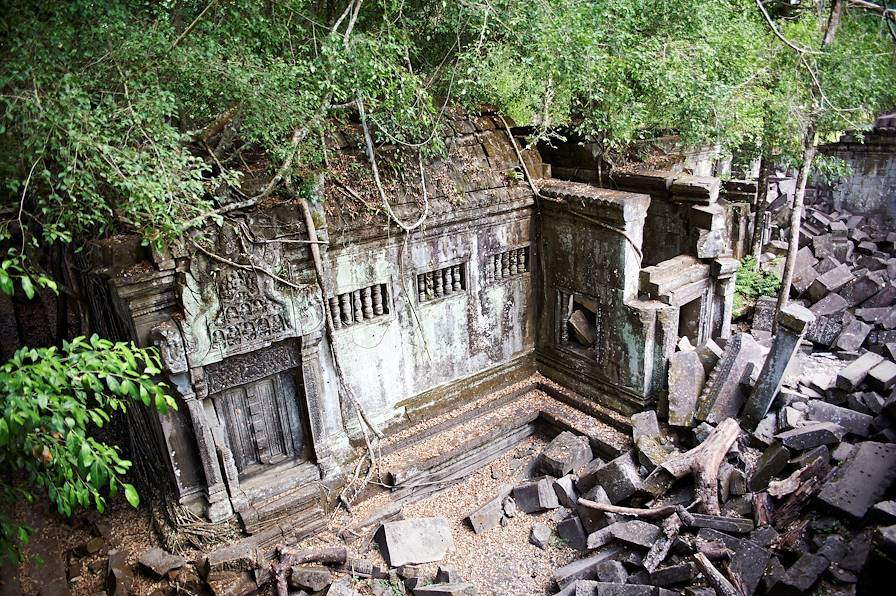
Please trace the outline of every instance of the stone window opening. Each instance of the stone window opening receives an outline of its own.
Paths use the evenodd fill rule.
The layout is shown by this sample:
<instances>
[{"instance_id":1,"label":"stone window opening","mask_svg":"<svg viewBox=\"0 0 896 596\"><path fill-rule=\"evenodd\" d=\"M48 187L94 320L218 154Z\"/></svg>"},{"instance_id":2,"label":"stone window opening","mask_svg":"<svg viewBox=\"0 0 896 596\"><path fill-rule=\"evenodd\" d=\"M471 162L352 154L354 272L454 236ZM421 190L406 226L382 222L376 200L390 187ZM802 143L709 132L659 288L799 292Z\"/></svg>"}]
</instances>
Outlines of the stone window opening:
<instances>
[{"instance_id":1,"label":"stone window opening","mask_svg":"<svg viewBox=\"0 0 896 596\"><path fill-rule=\"evenodd\" d=\"M431 271L416 274L416 283L417 297L419 303L431 302L442 298L465 293L467 289L467 275L465 263L458 263Z\"/></svg>"},{"instance_id":2,"label":"stone window opening","mask_svg":"<svg viewBox=\"0 0 896 596\"><path fill-rule=\"evenodd\" d=\"M338 330L358 324L383 317L390 314L390 308L387 283L379 283L360 289L339 294L328 299L328 304L332 317L334 329Z\"/></svg>"},{"instance_id":3,"label":"stone window opening","mask_svg":"<svg viewBox=\"0 0 896 596\"><path fill-rule=\"evenodd\" d=\"M487 257L484 269L487 282L494 282L516 277L529 272L530 268L530 246L523 246L504 251Z\"/></svg>"},{"instance_id":4,"label":"stone window opening","mask_svg":"<svg viewBox=\"0 0 896 596\"><path fill-rule=\"evenodd\" d=\"M701 341L701 330L703 318L703 297L701 296L682 305L679 310L679 315L678 334L679 338L683 337L687 337L690 341L692 345L698 345Z\"/></svg>"},{"instance_id":5,"label":"stone window opening","mask_svg":"<svg viewBox=\"0 0 896 596\"><path fill-rule=\"evenodd\" d=\"M560 301L562 317L560 328L560 345L588 356L596 356L597 351L598 307L595 300L581 295L560 291Z\"/></svg>"}]
</instances>

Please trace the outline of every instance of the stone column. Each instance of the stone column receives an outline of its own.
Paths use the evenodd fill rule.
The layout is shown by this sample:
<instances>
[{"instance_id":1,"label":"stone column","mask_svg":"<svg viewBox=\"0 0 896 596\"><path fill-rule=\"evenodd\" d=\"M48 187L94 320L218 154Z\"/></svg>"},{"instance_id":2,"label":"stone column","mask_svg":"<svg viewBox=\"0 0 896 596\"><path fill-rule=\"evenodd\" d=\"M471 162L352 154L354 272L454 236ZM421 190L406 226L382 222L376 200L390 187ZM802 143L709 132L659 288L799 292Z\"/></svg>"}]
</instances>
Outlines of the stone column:
<instances>
[{"instance_id":1,"label":"stone column","mask_svg":"<svg viewBox=\"0 0 896 596\"><path fill-rule=\"evenodd\" d=\"M796 304L791 304L780 311L778 330L773 339L771 347L755 387L744 409L741 420L745 428L753 430L765 416L774 398L780 390L785 372L808 326L814 321L815 317L808 309Z\"/></svg>"},{"instance_id":2,"label":"stone column","mask_svg":"<svg viewBox=\"0 0 896 596\"><path fill-rule=\"evenodd\" d=\"M332 478L341 472L335 457L330 446L324 421L323 397L324 385L320 359L320 350L322 335L321 330L302 336L301 350L304 385L312 442L316 461L324 478Z\"/></svg>"},{"instance_id":3,"label":"stone column","mask_svg":"<svg viewBox=\"0 0 896 596\"><path fill-rule=\"evenodd\" d=\"M206 480L207 503L208 501L207 515L210 521L215 522L225 519L231 516L233 512L217 455L214 441L204 408L200 400L190 391L183 396L189 412L193 427L196 441Z\"/></svg>"}]
</instances>

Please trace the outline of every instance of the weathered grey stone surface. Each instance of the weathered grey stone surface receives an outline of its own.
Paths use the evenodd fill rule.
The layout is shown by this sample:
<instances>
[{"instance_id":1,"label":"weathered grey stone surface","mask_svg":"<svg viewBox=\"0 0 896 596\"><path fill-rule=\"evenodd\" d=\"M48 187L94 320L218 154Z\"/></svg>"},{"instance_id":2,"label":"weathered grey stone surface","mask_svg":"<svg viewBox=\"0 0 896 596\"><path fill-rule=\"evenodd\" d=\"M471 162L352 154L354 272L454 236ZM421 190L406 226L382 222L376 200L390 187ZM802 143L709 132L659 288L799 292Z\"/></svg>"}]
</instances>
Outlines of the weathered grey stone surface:
<instances>
[{"instance_id":1,"label":"weathered grey stone surface","mask_svg":"<svg viewBox=\"0 0 896 596\"><path fill-rule=\"evenodd\" d=\"M757 382L748 400L741 417L741 423L748 430L753 430L767 413L772 402L782 386L785 373L794 355L807 328L816 319L813 314L801 306L792 303L782 308L777 333L773 339L770 351L764 363Z\"/></svg>"},{"instance_id":2,"label":"weathered grey stone surface","mask_svg":"<svg viewBox=\"0 0 896 596\"><path fill-rule=\"evenodd\" d=\"M751 491L757 492L765 489L770 481L774 477L785 468L790 458L790 453L787 448L777 441L764 451L761 457L757 462L748 484Z\"/></svg>"},{"instance_id":3,"label":"weathered grey stone surface","mask_svg":"<svg viewBox=\"0 0 896 596\"><path fill-rule=\"evenodd\" d=\"M842 427L848 432L861 437L869 437L871 430L872 416L818 400L809 400L806 416L809 420L823 422L832 422Z\"/></svg>"},{"instance_id":4,"label":"weathered grey stone surface","mask_svg":"<svg viewBox=\"0 0 896 596\"><path fill-rule=\"evenodd\" d=\"M575 477L571 475L567 475L553 481L552 486L557 497L559 504L563 507L570 508L574 508L578 499L578 494L575 487Z\"/></svg>"},{"instance_id":5,"label":"weathered grey stone surface","mask_svg":"<svg viewBox=\"0 0 896 596\"><path fill-rule=\"evenodd\" d=\"M751 539L739 538L708 528L699 530L698 539L706 541L716 541L724 543L731 553L731 559L729 563L731 571L737 575L743 583L747 594L754 593L765 571L771 556L771 552Z\"/></svg>"},{"instance_id":6,"label":"weathered grey stone surface","mask_svg":"<svg viewBox=\"0 0 896 596\"><path fill-rule=\"evenodd\" d=\"M381 545L381 550L391 566L395 567L410 563L425 563L441 560L454 545L451 530L447 519L443 517L434 517L430 518L417 518L384 523L378 535Z\"/></svg>"},{"instance_id":7,"label":"weathered grey stone surface","mask_svg":"<svg viewBox=\"0 0 896 596\"><path fill-rule=\"evenodd\" d=\"M811 588L818 580L822 573L828 569L830 562L823 556L807 553L799 558L786 572L779 582L771 590L771 596L795 594L808 594Z\"/></svg>"},{"instance_id":8,"label":"weathered grey stone surface","mask_svg":"<svg viewBox=\"0 0 896 596\"><path fill-rule=\"evenodd\" d=\"M659 437L660 431L656 411L652 409L631 415L632 435L632 439L636 444L640 437L645 436L651 438Z\"/></svg>"},{"instance_id":9,"label":"weathered grey stone surface","mask_svg":"<svg viewBox=\"0 0 896 596\"><path fill-rule=\"evenodd\" d=\"M828 482L819 494L818 499L835 508L856 518L862 518L870 507L876 503L896 478L896 445L867 441L860 444L856 452L849 460L838 467L832 480Z\"/></svg>"},{"instance_id":10,"label":"weathered grey stone surface","mask_svg":"<svg viewBox=\"0 0 896 596\"><path fill-rule=\"evenodd\" d=\"M652 470L664 462L669 457L669 453L662 447L656 439L642 435L638 440L636 444L639 462L650 470Z\"/></svg>"},{"instance_id":11,"label":"weathered grey stone surface","mask_svg":"<svg viewBox=\"0 0 896 596\"><path fill-rule=\"evenodd\" d=\"M741 333L734 336L726 343L724 355L710 375L698 400L696 414L696 418L712 423L717 423L724 419L737 416L745 400L745 396L740 381L749 364L760 365L762 357L762 347L748 334Z\"/></svg>"},{"instance_id":12,"label":"weathered grey stone surface","mask_svg":"<svg viewBox=\"0 0 896 596\"><path fill-rule=\"evenodd\" d=\"M576 583L576 587L575 596L655 596L657 592L657 588L652 586L636 584L621 584L584 580Z\"/></svg>"},{"instance_id":13,"label":"weathered grey stone surface","mask_svg":"<svg viewBox=\"0 0 896 596\"><path fill-rule=\"evenodd\" d=\"M414 591L414 596L477 596L478 592L474 584L469 582L463 582L459 583L439 584L433 584L417 587Z\"/></svg>"},{"instance_id":14,"label":"weathered grey stone surface","mask_svg":"<svg viewBox=\"0 0 896 596\"><path fill-rule=\"evenodd\" d=\"M541 549L545 549L549 543L552 532L549 526L540 522L538 522L532 525L529 538L529 543Z\"/></svg>"},{"instance_id":15,"label":"weathered grey stone surface","mask_svg":"<svg viewBox=\"0 0 896 596\"><path fill-rule=\"evenodd\" d=\"M601 563L607 560L612 560L618 557L623 551L622 547L613 545L604 548L592 556L582 559L574 561L554 571L553 578L557 585L562 588L575 581L581 579L592 579L597 577L597 566Z\"/></svg>"},{"instance_id":16,"label":"weathered grey stone surface","mask_svg":"<svg viewBox=\"0 0 896 596\"><path fill-rule=\"evenodd\" d=\"M835 293L831 293L826 296L814 304L809 310L816 316L821 316L830 315L842 312L850 306L845 299L839 294Z\"/></svg>"},{"instance_id":17,"label":"weathered grey stone surface","mask_svg":"<svg viewBox=\"0 0 896 596\"><path fill-rule=\"evenodd\" d=\"M839 425L829 422L815 422L781 433L775 436L787 447L792 449L801 450L811 449L820 445L832 444L840 441L845 433L845 429Z\"/></svg>"},{"instance_id":18,"label":"weathered grey stone surface","mask_svg":"<svg viewBox=\"0 0 896 596\"><path fill-rule=\"evenodd\" d=\"M181 556L169 553L158 547L153 547L139 555L138 560L138 564L143 568L150 572L154 577L159 578L163 577L170 571L183 567L187 562L185 558Z\"/></svg>"},{"instance_id":19,"label":"weathered grey stone surface","mask_svg":"<svg viewBox=\"0 0 896 596\"><path fill-rule=\"evenodd\" d=\"M865 341L872 329L872 327L856 319L844 326L835 343L835 347L845 351L855 351L859 349Z\"/></svg>"},{"instance_id":20,"label":"weathered grey stone surface","mask_svg":"<svg viewBox=\"0 0 896 596\"><path fill-rule=\"evenodd\" d=\"M591 461L592 457L592 452L587 438L576 435L568 431L563 431L548 444L540 455L538 464L541 472L549 476L560 477L576 471Z\"/></svg>"},{"instance_id":21,"label":"weathered grey stone surface","mask_svg":"<svg viewBox=\"0 0 896 596\"><path fill-rule=\"evenodd\" d=\"M553 478L547 477L541 478L519 484L513 488L513 496L517 507L522 511L526 513L531 513L547 509L554 509L560 507L560 504L552 486Z\"/></svg>"},{"instance_id":22,"label":"weathered grey stone surface","mask_svg":"<svg viewBox=\"0 0 896 596\"><path fill-rule=\"evenodd\" d=\"M700 514L692 513L693 522L691 523L692 527L701 528L707 528L725 532L747 534L751 532L755 527L753 521L749 519L723 516Z\"/></svg>"},{"instance_id":23,"label":"weathered grey stone surface","mask_svg":"<svg viewBox=\"0 0 896 596\"><path fill-rule=\"evenodd\" d=\"M576 508L586 533L587 534L605 527L615 521L615 515L603 512L578 504ZM581 497L599 503L607 504L611 504L604 488L598 485L594 487Z\"/></svg>"},{"instance_id":24,"label":"weathered grey stone surface","mask_svg":"<svg viewBox=\"0 0 896 596\"><path fill-rule=\"evenodd\" d=\"M889 360L884 360L869 371L867 379L869 386L873 389L882 393L887 392L896 386L896 363Z\"/></svg>"},{"instance_id":25,"label":"weathered grey stone surface","mask_svg":"<svg viewBox=\"0 0 896 596\"><path fill-rule=\"evenodd\" d=\"M317 592L322 590L332 583L333 579L332 573L326 567L318 565L303 565L292 567L289 582L290 587Z\"/></svg>"},{"instance_id":26,"label":"weathered grey stone surface","mask_svg":"<svg viewBox=\"0 0 896 596\"><path fill-rule=\"evenodd\" d=\"M491 499L468 515L468 519L474 531L478 534L498 526L504 516L504 508L503 504L504 500L511 492L512 486L508 484L499 488L499 492L497 496Z\"/></svg>"},{"instance_id":27,"label":"weathered grey stone surface","mask_svg":"<svg viewBox=\"0 0 896 596\"><path fill-rule=\"evenodd\" d=\"M676 352L670 358L668 380L668 416L669 424L675 426L690 427L694 417L697 401L703 389L705 378L705 370L698 352L692 352Z\"/></svg>"},{"instance_id":28,"label":"weathered grey stone surface","mask_svg":"<svg viewBox=\"0 0 896 596\"><path fill-rule=\"evenodd\" d=\"M631 520L631 521L613 524L611 532L614 538L633 545L649 548L662 534L661 529L655 525L639 520Z\"/></svg>"},{"instance_id":29,"label":"weathered grey stone surface","mask_svg":"<svg viewBox=\"0 0 896 596\"><path fill-rule=\"evenodd\" d=\"M882 357L872 352L867 352L858 358L839 371L836 380L837 387L843 390L848 391L856 389L865 379L868 373L874 367L884 360Z\"/></svg>"},{"instance_id":30,"label":"weathered grey stone surface","mask_svg":"<svg viewBox=\"0 0 896 596\"><path fill-rule=\"evenodd\" d=\"M835 292L848 283L852 281L854 277L849 267L843 263L833 269L819 276L809 287L808 292L811 299L815 302L820 300L829 293Z\"/></svg>"},{"instance_id":31,"label":"weathered grey stone surface","mask_svg":"<svg viewBox=\"0 0 896 596\"><path fill-rule=\"evenodd\" d=\"M557 533L571 548L582 551L586 550L587 540L587 536L579 516L573 515L559 522L556 527Z\"/></svg>"},{"instance_id":32,"label":"weathered grey stone surface","mask_svg":"<svg viewBox=\"0 0 896 596\"><path fill-rule=\"evenodd\" d=\"M610 502L615 504L633 495L640 482L636 457L633 451L629 451L599 468L594 473L596 483L603 487Z\"/></svg>"},{"instance_id":33,"label":"weathered grey stone surface","mask_svg":"<svg viewBox=\"0 0 896 596\"><path fill-rule=\"evenodd\" d=\"M625 584L628 577L628 573L621 562L613 560L609 560L599 564L596 569L597 576L600 582Z\"/></svg>"}]
</instances>

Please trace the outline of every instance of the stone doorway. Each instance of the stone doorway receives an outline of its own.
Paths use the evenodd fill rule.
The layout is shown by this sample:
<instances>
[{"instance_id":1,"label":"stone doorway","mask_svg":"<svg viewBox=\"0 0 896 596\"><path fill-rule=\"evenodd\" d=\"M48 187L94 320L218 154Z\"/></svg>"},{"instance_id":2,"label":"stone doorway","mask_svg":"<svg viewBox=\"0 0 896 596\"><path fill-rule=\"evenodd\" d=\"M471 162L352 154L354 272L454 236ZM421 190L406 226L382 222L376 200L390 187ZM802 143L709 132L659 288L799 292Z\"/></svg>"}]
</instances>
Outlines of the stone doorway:
<instances>
[{"instance_id":1,"label":"stone doorway","mask_svg":"<svg viewBox=\"0 0 896 596\"><path fill-rule=\"evenodd\" d=\"M698 345L701 341L701 330L703 326L703 297L701 296L682 305L679 310L679 314L678 337L687 337L690 341L692 345Z\"/></svg>"}]
</instances>

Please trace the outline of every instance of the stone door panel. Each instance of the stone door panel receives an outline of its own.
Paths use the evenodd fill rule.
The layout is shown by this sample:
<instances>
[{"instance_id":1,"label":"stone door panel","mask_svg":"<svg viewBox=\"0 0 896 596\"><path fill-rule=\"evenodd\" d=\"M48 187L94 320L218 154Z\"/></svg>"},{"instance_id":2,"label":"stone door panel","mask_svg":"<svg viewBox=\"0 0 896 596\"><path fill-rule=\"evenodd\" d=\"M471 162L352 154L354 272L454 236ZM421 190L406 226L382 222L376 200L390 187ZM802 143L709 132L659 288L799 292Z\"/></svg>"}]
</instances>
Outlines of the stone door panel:
<instances>
[{"instance_id":1,"label":"stone door panel","mask_svg":"<svg viewBox=\"0 0 896 596\"><path fill-rule=\"evenodd\" d=\"M216 411L224 426L236 466L242 476L263 470L265 466L278 464L290 459L302 459L306 458L304 440L303 420L300 407L303 392L292 371L284 371L255 381L224 390L213 397Z\"/></svg>"}]
</instances>

